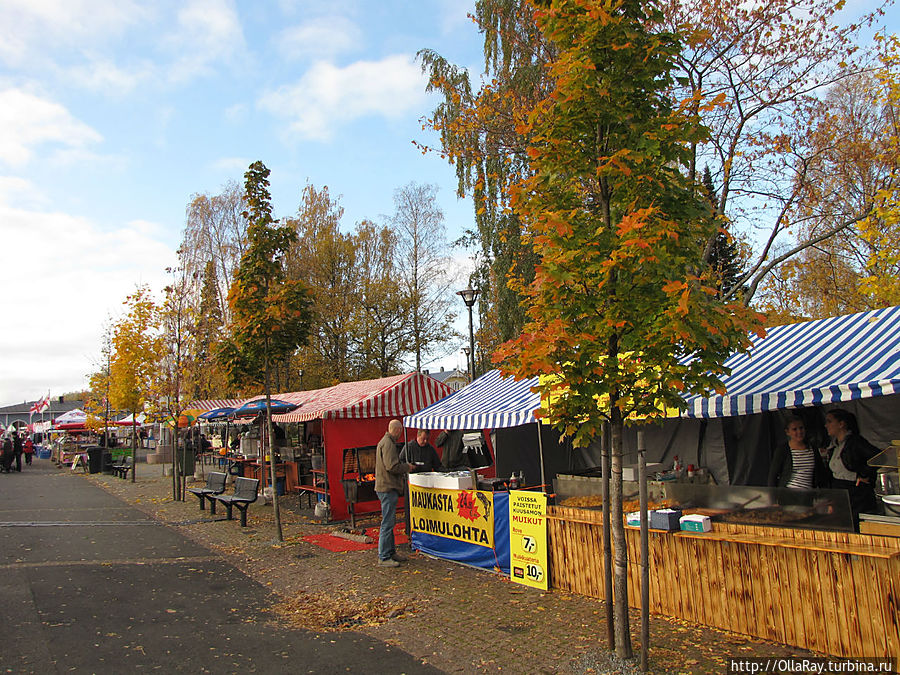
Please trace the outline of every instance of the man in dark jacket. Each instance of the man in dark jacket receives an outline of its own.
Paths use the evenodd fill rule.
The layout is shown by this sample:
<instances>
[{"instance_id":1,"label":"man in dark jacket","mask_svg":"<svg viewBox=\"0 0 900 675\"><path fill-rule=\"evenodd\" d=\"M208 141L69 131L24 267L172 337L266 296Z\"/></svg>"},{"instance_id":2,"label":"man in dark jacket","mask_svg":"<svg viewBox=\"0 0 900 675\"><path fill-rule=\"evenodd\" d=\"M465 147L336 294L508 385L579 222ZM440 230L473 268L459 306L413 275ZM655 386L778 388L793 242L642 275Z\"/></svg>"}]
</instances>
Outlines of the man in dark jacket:
<instances>
[{"instance_id":1,"label":"man in dark jacket","mask_svg":"<svg viewBox=\"0 0 900 675\"><path fill-rule=\"evenodd\" d=\"M399 497L405 490L406 476L414 467L410 464L401 462L397 445L403 433L402 423L396 419L390 421L387 433L377 444L375 466L375 490L381 505L382 518L378 546L378 565L384 567L396 567L407 558L396 553L394 535L394 527L396 523L396 508Z\"/></svg>"},{"instance_id":2,"label":"man in dark jacket","mask_svg":"<svg viewBox=\"0 0 900 675\"><path fill-rule=\"evenodd\" d=\"M17 472L21 472L22 468L23 443L21 438L17 432L13 432L12 435L13 453L14 451Z\"/></svg>"},{"instance_id":3,"label":"man in dark jacket","mask_svg":"<svg viewBox=\"0 0 900 675\"><path fill-rule=\"evenodd\" d=\"M400 461L409 463L416 467L409 472L432 472L441 470L441 461L436 450L428 441L428 431L424 429L420 429L417 433L416 439L408 442L404 447L400 454Z\"/></svg>"},{"instance_id":4,"label":"man in dark jacket","mask_svg":"<svg viewBox=\"0 0 900 675\"><path fill-rule=\"evenodd\" d=\"M414 467L409 473L430 472L441 471L441 460L436 450L428 441L428 430L420 429L417 433L416 439L407 442L400 454L400 462L408 463ZM409 501L407 500L404 516L405 528L408 537L411 533L411 523Z\"/></svg>"}]
</instances>

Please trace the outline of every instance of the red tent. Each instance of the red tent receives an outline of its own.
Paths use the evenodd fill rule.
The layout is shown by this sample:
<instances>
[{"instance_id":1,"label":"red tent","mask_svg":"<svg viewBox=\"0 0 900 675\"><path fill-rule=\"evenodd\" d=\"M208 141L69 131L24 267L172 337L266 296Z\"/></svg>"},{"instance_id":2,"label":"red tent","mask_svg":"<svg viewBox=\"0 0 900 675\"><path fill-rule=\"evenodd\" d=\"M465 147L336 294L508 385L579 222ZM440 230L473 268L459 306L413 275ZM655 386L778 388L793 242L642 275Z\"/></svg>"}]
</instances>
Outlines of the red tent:
<instances>
[{"instance_id":1,"label":"red tent","mask_svg":"<svg viewBox=\"0 0 900 675\"><path fill-rule=\"evenodd\" d=\"M329 501L334 519L343 520L349 515L341 481L344 475L344 449L376 445L386 432L388 423L393 418L401 419L418 411L452 393L448 386L427 375L418 372L373 380L344 383L318 390L280 394L276 398L301 405L295 412L273 416L277 422L307 422L320 421ZM377 500L360 501L355 508L357 513L377 512L380 508Z\"/></svg>"}]
</instances>

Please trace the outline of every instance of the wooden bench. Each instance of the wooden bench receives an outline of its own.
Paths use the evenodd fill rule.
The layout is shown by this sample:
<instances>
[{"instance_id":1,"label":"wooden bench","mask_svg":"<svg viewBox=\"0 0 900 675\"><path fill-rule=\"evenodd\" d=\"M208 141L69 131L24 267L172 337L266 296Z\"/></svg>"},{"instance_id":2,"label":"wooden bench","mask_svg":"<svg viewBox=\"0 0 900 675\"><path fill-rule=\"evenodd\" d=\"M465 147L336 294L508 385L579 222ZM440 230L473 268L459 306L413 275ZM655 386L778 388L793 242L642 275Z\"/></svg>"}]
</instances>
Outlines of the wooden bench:
<instances>
[{"instance_id":1,"label":"wooden bench","mask_svg":"<svg viewBox=\"0 0 900 675\"><path fill-rule=\"evenodd\" d=\"M200 510L205 510L205 503L208 498L211 504L211 510L214 514L214 507L215 503L213 496L222 494L225 490L226 474L221 472L210 472L207 478L206 485L201 488L188 488L189 491L197 496L199 500Z\"/></svg>"},{"instance_id":2,"label":"wooden bench","mask_svg":"<svg viewBox=\"0 0 900 675\"><path fill-rule=\"evenodd\" d=\"M219 501L225 505L227 510L227 520L233 520L233 507L237 507L241 514L241 527L247 526L247 511L250 505L257 500L259 480L240 477L236 477L235 480L233 493L229 495L220 494L211 496L211 500ZM214 501L211 501L211 512L215 514L215 508Z\"/></svg>"},{"instance_id":3,"label":"wooden bench","mask_svg":"<svg viewBox=\"0 0 900 675\"><path fill-rule=\"evenodd\" d=\"M113 475L124 479L127 478L128 473L133 467L133 458L130 456L125 456L120 463L114 464L112 466Z\"/></svg>"}]
</instances>

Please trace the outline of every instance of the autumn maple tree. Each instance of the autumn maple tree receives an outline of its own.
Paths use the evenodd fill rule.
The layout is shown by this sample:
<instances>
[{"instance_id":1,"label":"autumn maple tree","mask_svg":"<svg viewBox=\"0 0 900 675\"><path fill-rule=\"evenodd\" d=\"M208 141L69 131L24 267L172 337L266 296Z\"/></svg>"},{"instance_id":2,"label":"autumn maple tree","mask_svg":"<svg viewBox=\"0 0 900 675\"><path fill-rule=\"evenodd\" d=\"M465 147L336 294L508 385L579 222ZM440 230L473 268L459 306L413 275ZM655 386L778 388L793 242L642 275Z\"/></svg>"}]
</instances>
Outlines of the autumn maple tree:
<instances>
[{"instance_id":1,"label":"autumn maple tree","mask_svg":"<svg viewBox=\"0 0 900 675\"><path fill-rule=\"evenodd\" d=\"M825 130L817 125L827 119L826 92L840 83L873 67L873 53L861 39L862 31L876 26L894 0L884 0L857 17L848 17L850 4L833 0L775 0L749 4L740 0L665 0L657 5L668 30L683 36L667 88L677 100L685 99L711 133L690 141L687 173L698 179L708 168L719 228L703 243L705 263L716 268L723 245L740 250L739 276L721 293L749 304L767 279L793 257L831 237L841 249L844 239L857 237L857 225L875 211L872 200L839 202L852 186L828 182L829 192L818 191L817 175L809 171L822 148L809 140ZM525 313L515 307L517 287L506 289L506 275L529 280L535 260L528 245L528 228L509 207L507 188L530 171L526 150L530 134L516 127L524 114L554 86L551 65L558 47L537 28L529 3L516 0L477 0L472 18L484 37L484 72L480 83L467 71L428 49L418 54L429 79L429 87L443 96L426 124L440 134L440 153L456 166L460 193L473 196L475 227L464 240L477 251L475 280L482 293L482 340L489 349L498 335L506 340L520 330Z\"/></svg>"},{"instance_id":2,"label":"autumn maple tree","mask_svg":"<svg viewBox=\"0 0 900 675\"><path fill-rule=\"evenodd\" d=\"M355 333L354 298L357 282L355 252L351 234L340 231L343 209L338 198L332 197L327 187L319 189L308 183L302 191L300 204L296 216L289 220L298 236L286 259L289 278L304 279L310 288L316 322L311 328L314 338L301 351L303 364L305 388L321 387L352 379L352 337Z\"/></svg>"},{"instance_id":3,"label":"autumn maple tree","mask_svg":"<svg viewBox=\"0 0 900 675\"><path fill-rule=\"evenodd\" d=\"M112 336L111 327L107 326L104 332L98 370L88 375L90 392L85 401L86 424L87 428L103 433L106 446L109 447L109 411L110 365L112 353Z\"/></svg>"},{"instance_id":4,"label":"autumn maple tree","mask_svg":"<svg viewBox=\"0 0 900 675\"><path fill-rule=\"evenodd\" d=\"M627 596L627 552L622 515L622 433L626 420L659 418L666 406L682 407L684 395L721 390L722 363L732 352L746 348L759 316L739 304L727 304L718 299L713 276L702 262L702 242L714 236L717 226L702 190L687 176L691 145L704 139L706 132L688 104L680 105L669 97L674 57L681 47L677 35L661 29L659 3L635 0L601 1L557 0L533 5L537 24L559 53L550 67L554 90L520 120L518 130L529 138L527 175L511 190L511 205L532 234L533 251L539 258L533 282L521 286L528 318L522 335L500 347L495 357L503 371L518 377L542 376L540 387L547 420L578 445L588 444L610 422L612 461L610 499L614 547L615 646L618 656L631 657Z\"/></svg>"},{"instance_id":5,"label":"autumn maple tree","mask_svg":"<svg viewBox=\"0 0 900 675\"><path fill-rule=\"evenodd\" d=\"M228 333L219 345L217 355L219 363L232 382L237 385L257 384L263 386L266 399L268 436L270 445L274 437L271 416L271 371L278 362L294 353L307 339L311 320L310 295L307 286L300 281L286 279L284 257L297 235L292 227L279 224L273 217L268 177L270 173L262 162L253 162L245 174L245 188L247 231L247 243L228 295L231 318ZM279 542L283 539L276 485L274 450L270 446L268 454L277 534Z\"/></svg>"},{"instance_id":6,"label":"autumn maple tree","mask_svg":"<svg viewBox=\"0 0 900 675\"><path fill-rule=\"evenodd\" d=\"M159 308L152 298L148 288L141 286L124 301L127 311L113 326L112 339L112 354L109 367L109 400L113 407L130 413L132 417L132 430L131 439L133 464L131 474L132 483L136 480L137 451L136 416L145 410L146 403L155 401L158 388L159 363L164 353L164 345L160 327Z\"/></svg>"}]
</instances>

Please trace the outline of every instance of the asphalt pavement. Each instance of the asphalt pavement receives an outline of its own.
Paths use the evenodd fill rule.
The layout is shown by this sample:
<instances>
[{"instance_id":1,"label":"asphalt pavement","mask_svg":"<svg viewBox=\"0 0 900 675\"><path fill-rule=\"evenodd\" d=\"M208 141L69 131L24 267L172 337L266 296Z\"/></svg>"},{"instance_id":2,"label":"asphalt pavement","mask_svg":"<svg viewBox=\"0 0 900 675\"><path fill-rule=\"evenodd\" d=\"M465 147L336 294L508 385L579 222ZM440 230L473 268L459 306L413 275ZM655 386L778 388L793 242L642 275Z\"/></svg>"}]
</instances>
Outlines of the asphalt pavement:
<instances>
[{"instance_id":1,"label":"asphalt pavement","mask_svg":"<svg viewBox=\"0 0 900 675\"><path fill-rule=\"evenodd\" d=\"M274 625L267 612L277 598L269 591L218 556L82 478L58 469L47 460L37 460L20 473L0 474L0 631L4 638L0 646L0 673L114 673L152 671L207 673L355 672L440 673L403 651L357 632L320 633Z\"/></svg>"}]
</instances>

